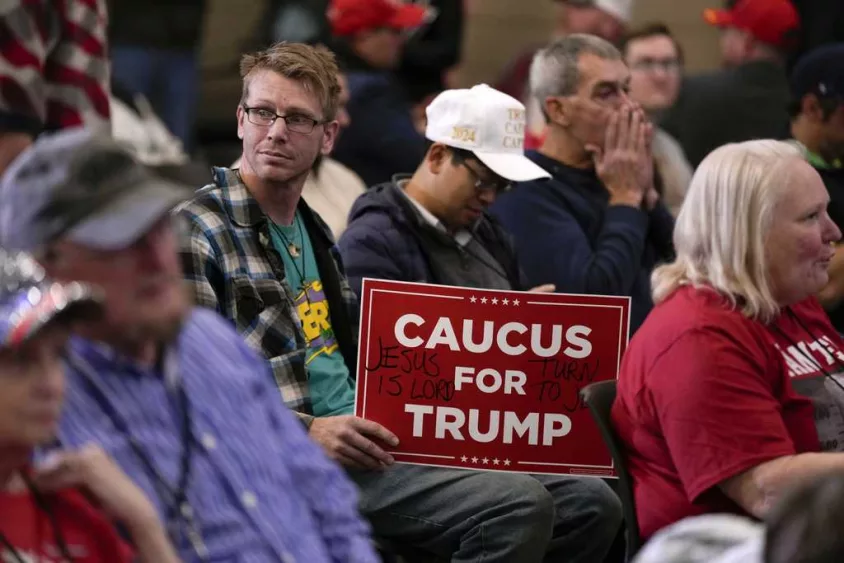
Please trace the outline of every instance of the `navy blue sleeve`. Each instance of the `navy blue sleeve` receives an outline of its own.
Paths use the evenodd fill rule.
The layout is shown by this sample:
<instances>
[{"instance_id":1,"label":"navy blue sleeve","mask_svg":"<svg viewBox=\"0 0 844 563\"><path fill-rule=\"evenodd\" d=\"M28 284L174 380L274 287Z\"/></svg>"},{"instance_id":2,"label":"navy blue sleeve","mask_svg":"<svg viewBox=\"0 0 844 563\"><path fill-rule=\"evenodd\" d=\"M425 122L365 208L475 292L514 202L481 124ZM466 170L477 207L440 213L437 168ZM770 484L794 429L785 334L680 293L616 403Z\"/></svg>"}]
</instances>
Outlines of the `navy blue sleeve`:
<instances>
[{"instance_id":1,"label":"navy blue sleeve","mask_svg":"<svg viewBox=\"0 0 844 563\"><path fill-rule=\"evenodd\" d=\"M674 218L668 210L661 200L650 213L650 225L648 239L657 252L658 261L669 261L674 259L675 255L673 243Z\"/></svg>"},{"instance_id":2,"label":"navy blue sleeve","mask_svg":"<svg viewBox=\"0 0 844 563\"><path fill-rule=\"evenodd\" d=\"M531 286L554 283L558 292L612 295L629 295L639 273L648 230L648 215L640 209L620 205L607 207L602 227L595 241L591 242L572 214L549 195L550 191L528 183L501 197L492 210L515 237L518 255Z\"/></svg>"},{"instance_id":3,"label":"navy blue sleeve","mask_svg":"<svg viewBox=\"0 0 844 563\"><path fill-rule=\"evenodd\" d=\"M360 299L363 278L369 278L400 281L417 281L408 277L412 274L402 265L406 260L401 260L401 241L389 234L394 232L388 221L382 217L370 216L351 222L338 240L338 246L346 271L347 278L352 289Z\"/></svg>"}]
</instances>

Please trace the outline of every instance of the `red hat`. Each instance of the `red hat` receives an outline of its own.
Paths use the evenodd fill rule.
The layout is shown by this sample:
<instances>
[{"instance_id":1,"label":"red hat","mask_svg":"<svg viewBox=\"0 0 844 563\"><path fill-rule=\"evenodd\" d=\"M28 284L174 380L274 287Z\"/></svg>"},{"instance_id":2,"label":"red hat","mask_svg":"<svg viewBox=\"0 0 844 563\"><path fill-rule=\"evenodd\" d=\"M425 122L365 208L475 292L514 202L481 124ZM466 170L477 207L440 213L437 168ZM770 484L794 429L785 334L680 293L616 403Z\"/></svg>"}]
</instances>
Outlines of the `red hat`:
<instances>
[{"instance_id":1,"label":"red hat","mask_svg":"<svg viewBox=\"0 0 844 563\"><path fill-rule=\"evenodd\" d=\"M777 47L785 48L793 46L796 32L801 24L797 11L789 0L737 0L730 9L724 10L708 9L704 11L703 16L706 22L712 25L720 27L733 27L745 30L761 41Z\"/></svg>"},{"instance_id":2,"label":"red hat","mask_svg":"<svg viewBox=\"0 0 844 563\"><path fill-rule=\"evenodd\" d=\"M328 10L328 19L331 25L333 33L338 36L348 36L363 31L384 27L398 29L405 29L417 27L423 24L427 15L427 10L424 6L402 2L398 0L332 0Z\"/></svg>"}]
</instances>

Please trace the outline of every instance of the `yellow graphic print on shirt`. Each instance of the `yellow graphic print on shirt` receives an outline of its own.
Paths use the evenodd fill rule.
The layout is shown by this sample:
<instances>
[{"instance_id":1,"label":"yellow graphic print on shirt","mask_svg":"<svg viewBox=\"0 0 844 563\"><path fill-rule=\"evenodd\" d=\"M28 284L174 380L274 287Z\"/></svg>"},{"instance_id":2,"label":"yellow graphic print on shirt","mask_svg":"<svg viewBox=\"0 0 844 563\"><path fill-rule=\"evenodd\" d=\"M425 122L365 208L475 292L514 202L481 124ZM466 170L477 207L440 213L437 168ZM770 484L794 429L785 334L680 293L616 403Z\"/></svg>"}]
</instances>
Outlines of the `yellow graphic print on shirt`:
<instances>
[{"instance_id":1,"label":"yellow graphic print on shirt","mask_svg":"<svg viewBox=\"0 0 844 563\"><path fill-rule=\"evenodd\" d=\"M296 309L302 322L303 331L308 345L308 352L306 364L310 364L314 359L321 355L329 355L338 349L337 341L331 324L328 304L321 281L317 280L310 282L306 282L304 290L299 293L295 300Z\"/></svg>"}]
</instances>

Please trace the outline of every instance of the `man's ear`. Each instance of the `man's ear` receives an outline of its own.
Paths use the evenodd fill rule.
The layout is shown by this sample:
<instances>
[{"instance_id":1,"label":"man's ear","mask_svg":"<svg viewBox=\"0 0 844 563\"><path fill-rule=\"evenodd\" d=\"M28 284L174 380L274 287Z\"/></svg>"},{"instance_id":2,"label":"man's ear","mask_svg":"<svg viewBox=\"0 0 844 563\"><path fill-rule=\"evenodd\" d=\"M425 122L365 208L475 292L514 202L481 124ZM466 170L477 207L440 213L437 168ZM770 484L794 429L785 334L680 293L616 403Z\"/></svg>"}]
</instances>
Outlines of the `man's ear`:
<instances>
[{"instance_id":1,"label":"man's ear","mask_svg":"<svg viewBox=\"0 0 844 563\"><path fill-rule=\"evenodd\" d=\"M324 132L322 137L321 154L326 156L330 154L333 149L339 130L339 122L335 120L324 125Z\"/></svg>"},{"instance_id":2,"label":"man's ear","mask_svg":"<svg viewBox=\"0 0 844 563\"><path fill-rule=\"evenodd\" d=\"M566 127L570 125L571 119L570 120L571 109L570 105L565 98L552 96L547 96L544 101L545 116L548 122L557 124Z\"/></svg>"},{"instance_id":3,"label":"man's ear","mask_svg":"<svg viewBox=\"0 0 844 563\"><path fill-rule=\"evenodd\" d=\"M808 118L811 122L820 123L824 122L824 113L819 100L815 94L807 94L800 100L800 112Z\"/></svg>"},{"instance_id":4,"label":"man's ear","mask_svg":"<svg viewBox=\"0 0 844 563\"><path fill-rule=\"evenodd\" d=\"M435 143L431 145L425 157L425 160L431 173L435 174L439 174L445 165L451 157L451 151L444 145L439 143Z\"/></svg>"},{"instance_id":5,"label":"man's ear","mask_svg":"<svg viewBox=\"0 0 844 563\"><path fill-rule=\"evenodd\" d=\"M237 122L237 134L238 138L242 140L244 136L243 129L244 131L244 124L245 112L242 104L238 104L236 112Z\"/></svg>"}]
</instances>

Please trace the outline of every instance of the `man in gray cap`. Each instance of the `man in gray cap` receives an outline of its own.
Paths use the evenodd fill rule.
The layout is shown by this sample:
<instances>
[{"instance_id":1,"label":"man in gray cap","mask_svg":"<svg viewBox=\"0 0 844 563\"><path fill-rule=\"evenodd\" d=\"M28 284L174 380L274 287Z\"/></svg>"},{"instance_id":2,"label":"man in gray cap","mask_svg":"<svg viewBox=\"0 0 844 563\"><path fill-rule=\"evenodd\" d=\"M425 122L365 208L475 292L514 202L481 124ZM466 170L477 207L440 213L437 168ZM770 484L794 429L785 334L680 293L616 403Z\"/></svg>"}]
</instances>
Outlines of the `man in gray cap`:
<instances>
[{"instance_id":1,"label":"man in gray cap","mask_svg":"<svg viewBox=\"0 0 844 563\"><path fill-rule=\"evenodd\" d=\"M256 355L228 323L210 310L192 308L184 290L171 209L189 193L152 175L115 143L80 129L40 138L12 164L0 185L0 247L33 252L51 277L60 281L82 281L101 287L104 299L103 318L82 330L67 352L68 392L59 437L66 447L98 442L153 501L183 561L310 562L375 562L367 525L359 518L353 485L310 439L294 416L282 406L266 362Z\"/></svg>"}]
</instances>

